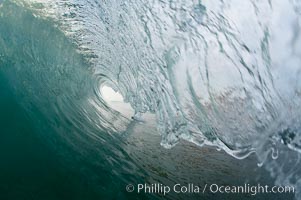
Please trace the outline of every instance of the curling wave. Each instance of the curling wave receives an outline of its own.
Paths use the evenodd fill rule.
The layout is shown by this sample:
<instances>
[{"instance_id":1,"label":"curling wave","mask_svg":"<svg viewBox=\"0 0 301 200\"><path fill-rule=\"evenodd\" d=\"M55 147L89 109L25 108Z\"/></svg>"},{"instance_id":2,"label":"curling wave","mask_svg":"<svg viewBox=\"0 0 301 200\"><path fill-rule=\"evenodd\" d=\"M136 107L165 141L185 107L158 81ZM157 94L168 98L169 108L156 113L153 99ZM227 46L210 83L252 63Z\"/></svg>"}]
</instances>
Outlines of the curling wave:
<instances>
[{"instance_id":1,"label":"curling wave","mask_svg":"<svg viewBox=\"0 0 301 200\"><path fill-rule=\"evenodd\" d=\"M148 112L155 113L157 118L157 126L162 138L163 147L172 148L181 138L199 145L210 145L222 149L229 154L241 160L254 151L258 156L259 162L264 164L279 182L301 186L299 167L301 146L300 140L301 134L301 40L300 36L301 24L301 4L298 0L282 1L241 1L237 0L227 1L121 1L73 0L67 1L23 0L3 1L0 10L0 63L3 69L14 85L29 113L34 109L38 109L57 129L70 123L80 130L102 141L108 141L126 128L130 120L109 106L103 99L100 89L102 85L109 85L121 93L125 101L130 103L137 115ZM67 124L56 124L59 119ZM295 163L289 166L282 165L282 163ZM85 134L72 137L85 137Z\"/></svg>"}]
</instances>

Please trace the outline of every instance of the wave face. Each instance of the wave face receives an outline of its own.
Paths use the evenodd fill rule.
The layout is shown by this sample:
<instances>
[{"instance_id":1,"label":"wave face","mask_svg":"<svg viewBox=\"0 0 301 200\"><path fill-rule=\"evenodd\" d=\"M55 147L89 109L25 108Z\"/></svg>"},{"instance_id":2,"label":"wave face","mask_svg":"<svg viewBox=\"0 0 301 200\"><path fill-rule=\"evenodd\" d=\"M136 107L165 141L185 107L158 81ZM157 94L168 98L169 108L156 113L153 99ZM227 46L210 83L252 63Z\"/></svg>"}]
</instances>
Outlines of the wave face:
<instances>
[{"instance_id":1,"label":"wave face","mask_svg":"<svg viewBox=\"0 0 301 200\"><path fill-rule=\"evenodd\" d=\"M301 187L299 163L301 148L301 40L300 36L301 24L301 3L296 0L257 1L253 0L245 1L234 0L228 1L180 1L168 0L140 1L54 0L4 1L1 6L0 49L0 65L15 67L3 69L14 83L16 90L28 112L36 108L57 130L62 126L66 127L70 124L87 135L75 135L73 139L89 136L110 145L117 132L125 130L130 120L110 107L103 99L100 90L102 84L108 85L121 93L126 101L130 103L137 114L147 112L156 113L158 129L162 137L161 145L170 149L182 139L201 145L211 145L223 150L234 157L241 159L253 152L257 154L260 163L265 162L265 167L277 178L277 182L291 184ZM43 27L44 20L49 21L52 28ZM12 15L13 9L23 9L16 15ZM31 23L30 12L37 22ZM20 37L20 33L27 36L25 41ZM65 124L56 125L60 118ZM49 104L53 112L49 114Z\"/></svg>"}]
</instances>

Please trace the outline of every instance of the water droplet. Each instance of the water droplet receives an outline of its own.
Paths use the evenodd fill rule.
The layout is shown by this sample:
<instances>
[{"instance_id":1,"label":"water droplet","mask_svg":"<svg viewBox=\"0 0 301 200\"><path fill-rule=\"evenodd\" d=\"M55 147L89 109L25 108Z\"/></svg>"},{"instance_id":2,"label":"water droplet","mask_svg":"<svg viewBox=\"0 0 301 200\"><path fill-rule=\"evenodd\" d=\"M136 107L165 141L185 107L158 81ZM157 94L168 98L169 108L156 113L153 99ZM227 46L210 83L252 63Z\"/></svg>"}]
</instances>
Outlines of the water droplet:
<instances>
[{"instance_id":1,"label":"water droplet","mask_svg":"<svg viewBox=\"0 0 301 200\"><path fill-rule=\"evenodd\" d=\"M272 148L272 159L277 159L279 154L278 151L278 149L276 149Z\"/></svg>"}]
</instances>

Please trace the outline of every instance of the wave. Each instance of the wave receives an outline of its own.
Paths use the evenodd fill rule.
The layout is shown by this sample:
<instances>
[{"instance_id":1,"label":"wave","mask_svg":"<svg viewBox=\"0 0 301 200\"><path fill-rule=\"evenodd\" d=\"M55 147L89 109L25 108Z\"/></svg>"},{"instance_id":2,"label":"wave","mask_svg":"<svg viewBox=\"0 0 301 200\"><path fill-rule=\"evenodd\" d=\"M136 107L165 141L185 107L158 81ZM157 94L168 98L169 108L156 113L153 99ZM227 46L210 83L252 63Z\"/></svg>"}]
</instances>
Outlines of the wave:
<instances>
[{"instance_id":1,"label":"wave","mask_svg":"<svg viewBox=\"0 0 301 200\"><path fill-rule=\"evenodd\" d=\"M157 126L162 138L161 145L170 149L182 139L201 145L215 146L240 160L255 152L259 160L277 179L278 183L285 183L300 186L298 165L300 161L301 112L301 55L300 22L301 4L297 1L227 1L151 1L122 1L72 0L68 1L16 0L2 2L0 10L0 63L3 71L15 87L20 100L29 113L36 109L50 121L52 126L59 130L61 126L66 127L71 123L78 131L109 145L114 143L107 142L126 129L131 120L118 112L104 101L100 90L103 85L108 85L121 93L125 101L130 103L137 115L148 112L155 113L157 118ZM73 136L74 140L87 136L79 134ZM295 164L288 166L282 165L283 161Z\"/></svg>"}]
</instances>

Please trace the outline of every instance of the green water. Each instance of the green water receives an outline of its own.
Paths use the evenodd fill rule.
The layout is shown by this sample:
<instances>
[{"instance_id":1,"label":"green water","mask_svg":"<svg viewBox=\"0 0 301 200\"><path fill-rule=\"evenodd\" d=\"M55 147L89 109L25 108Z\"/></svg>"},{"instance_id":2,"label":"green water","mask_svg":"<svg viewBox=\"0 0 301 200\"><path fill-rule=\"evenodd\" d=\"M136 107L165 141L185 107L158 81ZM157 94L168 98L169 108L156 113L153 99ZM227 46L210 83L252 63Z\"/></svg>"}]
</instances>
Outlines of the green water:
<instances>
[{"instance_id":1,"label":"green water","mask_svg":"<svg viewBox=\"0 0 301 200\"><path fill-rule=\"evenodd\" d=\"M81 70L87 66L82 60L81 56L77 54L73 44L58 30L54 28L50 21L35 18L30 12L16 5L6 1L0 11L0 104L1 110L0 115L0 165L0 199L87 199L120 198L132 197L132 195L125 192L123 179L117 174L112 173L112 163L106 163L105 160L115 155L100 143L96 149L91 138L76 138L76 132L86 133L77 129L76 124L72 124L67 118L59 114L56 106L59 102L73 98L81 98L86 91L82 87L90 82L85 79L87 74ZM133 177L133 175L125 175L124 177Z\"/></svg>"},{"instance_id":2,"label":"green water","mask_svg":"<svg viewBox=\"0 0 301 200\"><path fill-rule=\"evenodd\" d=\"M94 78L91 71L89 64L77 50L76 45L61 32L52 21L35 17L30 11L6 1L0 9L0 200L61 200L132 199L216 199L225 197L222 195L171 195L164 197L157 195L130 193L126 192L125 188L127 184L147 183L158 182L168 185L191 182L202 184L206 182L224 184L243 184L247 179L252 183L258 182L272 184L272 180L263 169L256 169L256 161L254 157L244 161L240 161L214 149L206 148L202 149L191 144L181 143L173 149L167 150L160 146L160 137L156 131L155 120L150 116L144 124L134 121L127 124L126 130L120 133L113 133L101 126L95 126L98 122L94 110L89 107L86 100L93 97L92 92ZM266 196L256 196L256 199L280 199L284 196ZM234 195L226 197L232 199L253 198L249 195ZM122 121L116 116L111 121ZM290 194L286 199L293 198Z\"/></svg>"},{"instance_id":3,"label":"green water","mask_svg":"<svg viewBox=\"0 0 301 200\"><path fill-rule=\"evenodd\" d=\"M81 157L66 145L60 144L60 149L64 156L55 151L56 147L49 147L35 126L35 122L31 120L15 98L11 91L11 87L7 84L7 80L0 73L0 89L1 93L0 104L1 111L0 118L1 122L0 147L0 198L6 200L32 200L36 199L55 200L78 199L92 200L101 199L152 199L156 197L126 193L124 182L119 180L129 175L126 174L112 175L114 169L110 168L103 170L101 166L94 165L90 158ZM141 124L132 124L124 149L141 163L150 175L136 178L143 182L152 178L166 184L177 182L184 183L188 181L201 184L207 182L242 184L248 179L253 183L259 182L264 183L271 183L271 180L260 177L260 171L253 170L257 165L249 160L245 162L237 160L217 151L205 149L201 150L190 145L181 144L171 151L158 146L160 138L153 133L146 136L145 132L153 130L152 125L147 125L147 129ZM206 195L206 199L219 199L223 197L234 199L289 199L292 195L274 196L261 196L253 197L249 195L222 196ZM201 199L196 195L178 195L165 197L169 199ZM52 134L51 131L43 134ZM257 179L251 180L257 175ZM173 171L176 166L177 170ZM250 166L246 166L249 162Z\"/></svg>"},{"instance_id":4,"label":"green water","mask_svg":"<svg viewBox=\"0 0 301 200\"><path fill-rule=\"evenodd\" d=\"M38 137L39 133L35 130L35 126L34 122L30 120L13 95L1 73L0 76L0 122L1 126L0 139L0 198L3 199L95 199L103 197L96 187L91 184L79 172L83 164L77 163L77 167L66 167L62 164L58 155L53 150L48 148L42 140L42 138ZM76 161L71 163L76 165Z\"/></svg>"},{"instance_id":5,"label":"green water","mask_svg":"<svg viewBox=\"0 0 301 200\"><path fill-rule=\"evenodd\" d=\"M77 199L81 200L86 199L136 199L132 195L125 192L123 182L120 182L119 178L107 173L112 169L103 170L89 162L88 158L81 157L67 146L58 142L56 147L50 148L44 140L45 138L40 136L41 134L37 129L35 122L30 119L15 97L11 92L12 88L7 83L7 81L0 72L0 125L1 129L0 134L0 200L56 200ZM43 134L54 134L50 129L49 132ZM59 147L61 153L56 152ZM94 174L91 177L92 170Z\"/></svg>"},{"instance_id":6,"label":"green water","mask_svg":"<svg viewBox=\"0 0 301 200\"><path fill-rule=\"evenodd\" d=\"M84 180L71 171L67 171L62 166L55 154L48 148L44 145L40 138L37 137L38 133L35 131L34 124L27 116L23 109L19 106L15 98L11 93L10 88L1 75L0 78L1 95L0 102L1 113L0 117L1 121L0 158L0 181L1 199L70 199L82 199L85 197L92 197L96 192L91 188L84 184Z\"/></svg>"}]
</instances>

